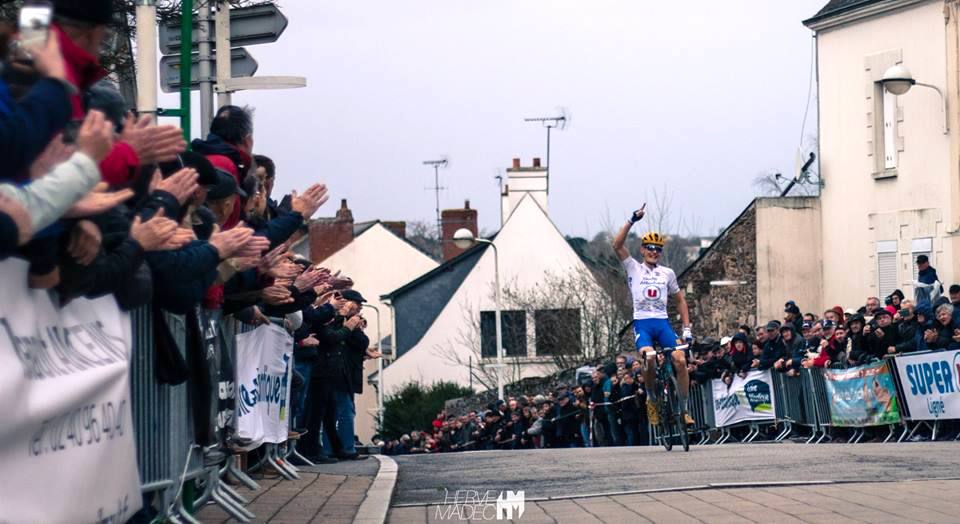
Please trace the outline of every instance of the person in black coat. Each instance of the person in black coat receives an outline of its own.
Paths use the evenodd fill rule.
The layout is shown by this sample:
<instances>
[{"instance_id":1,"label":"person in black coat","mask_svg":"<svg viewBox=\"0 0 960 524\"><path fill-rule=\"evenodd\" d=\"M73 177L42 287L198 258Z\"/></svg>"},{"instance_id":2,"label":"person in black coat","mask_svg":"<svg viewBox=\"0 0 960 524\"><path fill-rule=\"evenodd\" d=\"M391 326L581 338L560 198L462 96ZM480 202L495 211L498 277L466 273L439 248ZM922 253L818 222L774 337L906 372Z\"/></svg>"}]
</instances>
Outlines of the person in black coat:
<instances>
[{"instance_id":1,"label":"person in black coat","mask_svg":"<svg viewBox=\"0 0 960 524\"><path fill-rule=\"evenodd\" d=\"M554 421L554 426L556 429L556 447L561 448L579 447L579 431L580 421L577 416L579 411L572 402L569 394L565 394L559 398L556 408L557 417Z\"/></svg>"},{"instance_id":2,"label":"person in black coat","mask_svg":"<svg viewBox=\"0 0 960 524\"><path fill-rule=\"evenodd\" d=\"M780 327L779 323L772 321L765 326L767 339L763 347L763 351L758 369L762 371L768 369L772 368L777 361L787 356L786 349L779 331Z\"/></svg>"},{"instance_id":3,"label":"person in black coat","mask_svg":"<svg viewBox=\"0 0 960 524\"><path fill-rule=\"evenodd\" d=\"M637 396L638 387L634 376L630 371L623 376L622 382L619 384L620 400L620 408L622 427L625 434L625 441L627 446L639 445L639 434L640 412Z\"/></svg>"},{"instance_id":4,"label":"person in black coat","mask_svg":"<svg viewBox=\"0 0 960 524\"><path fill-rule=\"evenodd\" d=\"M885 309L881 308L876 311L875 318L868 327L870 332L866 336L867 352L860 355L859 364L865 364L875 359L881 359L888 354L892 354L896 352L896 347L901 341L897 327L892 324L892 315Z\"/></svg>"}]
</instances>

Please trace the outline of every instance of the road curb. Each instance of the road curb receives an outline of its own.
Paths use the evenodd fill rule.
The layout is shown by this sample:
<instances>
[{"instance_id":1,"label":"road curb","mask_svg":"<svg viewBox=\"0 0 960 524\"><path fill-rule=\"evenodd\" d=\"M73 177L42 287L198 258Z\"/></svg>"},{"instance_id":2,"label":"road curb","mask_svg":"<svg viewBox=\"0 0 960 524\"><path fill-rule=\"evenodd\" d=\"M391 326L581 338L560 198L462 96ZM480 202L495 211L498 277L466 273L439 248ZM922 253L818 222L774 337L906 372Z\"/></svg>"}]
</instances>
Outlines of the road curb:
<instances>
[{"instance_id":1,"label":"road curb","mask_svg":"<svg viewBox=\"0 0 960 524\"><path fill-rule=\"evenodd\" d=\"M694 491L714 489L733 489L800 486L811 485L886 483L891 482L915 482L949 480L960 480L960 477L930 477L932 478L868 480L847 479L843 480L817 480L773 481L718 483L637 490L631 490L556 496L544 497L526 497L526 502L542 502L627 495L663 493L682 491ZM427 507L441 505L441 501L430 503L401 503L394 506L398 508L407 507Z\"/></svg>"},{"instance_id":2,"label":"road curb","mask_svg":"<svg viewBox=\"0 0 960 524\"><path fill-rule=\"evenodd\" d=\"M385 522L396 483L398 468L397 464L392 458L382 455L372 455L380 462L378 471L354 519L354 523L361 524L379 524Z\"/></svg>"}]
</instances>

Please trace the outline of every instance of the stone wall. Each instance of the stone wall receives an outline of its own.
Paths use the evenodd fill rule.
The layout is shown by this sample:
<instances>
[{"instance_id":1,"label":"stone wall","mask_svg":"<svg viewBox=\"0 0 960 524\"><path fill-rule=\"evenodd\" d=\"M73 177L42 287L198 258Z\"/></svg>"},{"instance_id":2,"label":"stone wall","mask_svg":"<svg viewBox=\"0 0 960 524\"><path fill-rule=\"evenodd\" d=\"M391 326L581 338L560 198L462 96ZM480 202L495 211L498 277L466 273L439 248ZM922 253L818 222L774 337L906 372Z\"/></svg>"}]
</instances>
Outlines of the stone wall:
<instances>
[{"instance_id":1,"label":"stone wall","mask_svg":"<svg viewBox=\"0 0 960 524\"><path fill-rule=\"evenodd\" d=\"M678 277L681 289L685 290L695 337L700 338L708 336L717 338L732 334L740 324L746 324L755 328L757 305L756 272L757 268L756 251L756 207L754 202L719 236L705 253ZM733 281L734 285L711 285L710 282ZM671 320L679 317L671 301Z\"/></svg>"}]
</instances>

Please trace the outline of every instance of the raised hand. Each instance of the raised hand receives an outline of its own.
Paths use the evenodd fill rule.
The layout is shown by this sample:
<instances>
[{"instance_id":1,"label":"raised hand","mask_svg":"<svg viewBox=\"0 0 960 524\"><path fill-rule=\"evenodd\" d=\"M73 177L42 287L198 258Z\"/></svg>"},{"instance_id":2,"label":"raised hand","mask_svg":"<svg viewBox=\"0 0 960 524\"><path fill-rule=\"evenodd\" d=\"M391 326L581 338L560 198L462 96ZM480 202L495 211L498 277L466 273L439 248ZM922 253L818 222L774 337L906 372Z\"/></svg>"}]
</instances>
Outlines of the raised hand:
<instances>
[{"instance_id":1,"label":"raised hand","mask_svg":"<svg viewBox=\"0 0 960 524\"><path fill-rule=\"evenodd\" d=\"M58 165L66 161L75 153L78 147L74 144L64 144L62 134L57 134L50 142L39 156L34 160L29 169L30 178L34 180L38 179L50 173Z\"/></svg>"},{"instance_id":2,"label":"raised hand","mask_svg":"<svg viewBox=\"0 0 960 524\"><path fill-rule=\"evenodd\" d=\"M94 223L87 220L82 220L76 224L72 231L67 248L68 253L81 265L86 266L93 262L99 253L102 242L102 236L100 230Z\"/></svg>"},{"instance_id":3,"label":"raised hand","mask_svg":"<svg viewBox=\"0 0 960 524\"><path fill-rule=\"evenodd\" d=\"M644 217L645 213L645 209L646 203L644 203L639 210L634 211L631 217L631 223L636 223Z\"/></svg>"},{"instance_id":4,"label":"raised hand","mask_svg":"<svg viewBox=\"0 0 960 524\"><path fill-rule=\"evenodd\" d=\"M96 163L101 162L109 153L113 146L113 126L103 113L93 109L86 116L78 132L76 143L79 150L87 155Z\"/></svg>"},{"instance_id":5,"label":"raised hand","mask_svg":"<svg viewBox=\"0 0 960 524\"><path fill-rule=\"evenodd\" d=\"M266 303L272 305L280 305L292 303L294 300L290 291L290 290L284 287L276 286L271 286L263 289L261 292L261 296Z\"/></svg>"},{"instance_id":6,"label":"raised hand","mask_svg":"<svg viewBox=\"0 0 960 524\"><path fill-rule=\"evenodd\" d=\"M135 120L132 116L127 118L120 140L130 145L138 155L141 165L145 165L174 160L177 154L185 151L187 145L179 128L170 125L160 126L152 126L152 117L145 115Z\"/></svg>"},{"instance_id":7,"label":"raised hand","mask_svg":"<svg viewBox=\"0 0 960 524\"><path fill-rule=\"evenodd\" d=\"M197 171L191 168L184 168L163 180L158 169L154 175L154 181L151 182L151 190L160 190L169 193L175 197L182 206L194 193L199 188Z\"/></svg>"},{"instance_id":8,"label":"raised hand","mask_svg":"<svg viewBox=\"0 0 960 524\"><path fill-rule=\"evenodd\" d=\"M59 43L59 39L51 35L45 43L34 45L27 45L23 47L29 52L33 59L33 64L36 71L45 77L51 78L63 81L67 81L65 60L62 54Z\"/></svg>"},{"instance_id":9,"label":"raised hand","mask_svg":"<svg viewBox=\"0 0 960 524\"><path fill-rule=\"evenodd\" d=\"M78 201L65 213L65 217L70 218L80 218L98 215L126 201L134 196L134 191L130 188L112 192L106 192L109 186L105 183L101 183L92 191Z\"/></svg>"},{"instance_id":10,"label":"raised hand","mask_svg":"<svg viewBox=\"0 0 960 524\"><path fill-rule=\"evenodd\" d=\"M178 229L177 223L164 216L164 209L160 208L149 220L143 222L139 215L135 218L130 230L130 235L141 247L145 251L157 251L164 250L169 240L176 234Z\"/></svg>"},{"instance_id":11,"label":"raised hand","mask_svg":"<svg viewBox=\"0 0 960 524\"><path fill-rule=\"evenodd\" d=\"M215 248L218 252L221 260L225 260L233 257L237 252L241 248L248 242L253 235L252 229L241 227L236 227L227 231L221 231L218 229L212 234L209 240L209 244Z\"/></svg>"},{"instance_id":12,"label":"raised hand","mask_svg":"<svg viewBox=\"0 0 960 524\"><path fill-rule=\"evenodd\" d=\"M322 280L323 274L321 270L311 267L297 276L294 282L294 286L298 288L301 291L305 291L312 288Z\"/></svg>"},{"instance_id":13,"label":"raised hand","mask_svg":"<svg viewBox=\"0 0 960 524\"><path fill-rule=\"evenodd\" d=\"M298 195L296 191L292 192L291 207L292 211L300 213L304 219L308 219L328 200L327 187L323 184L314 184L307 189L302 195Z\"/></svg>"}]
</instances>

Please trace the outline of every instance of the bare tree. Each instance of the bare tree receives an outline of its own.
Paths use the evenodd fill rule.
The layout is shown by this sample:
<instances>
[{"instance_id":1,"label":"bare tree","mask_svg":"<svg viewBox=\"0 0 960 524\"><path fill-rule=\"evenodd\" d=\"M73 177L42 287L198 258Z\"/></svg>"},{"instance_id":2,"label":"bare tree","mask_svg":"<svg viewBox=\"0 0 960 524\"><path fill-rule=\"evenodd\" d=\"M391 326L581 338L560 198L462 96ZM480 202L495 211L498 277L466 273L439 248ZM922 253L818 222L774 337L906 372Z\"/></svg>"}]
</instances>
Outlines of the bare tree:
<instances>
[{"instance_id":1,"label":"bare tree","mask_svg":"<svg viewBox=\"0 0 960 524\"><path fill-rule=\"evenodd\" d=\"M406 238L423 251L438 261L442 258L442 247L441 242L437 235L437 231L435 222L422 220L407 221Z\"/></svg>"}]
</instances>

